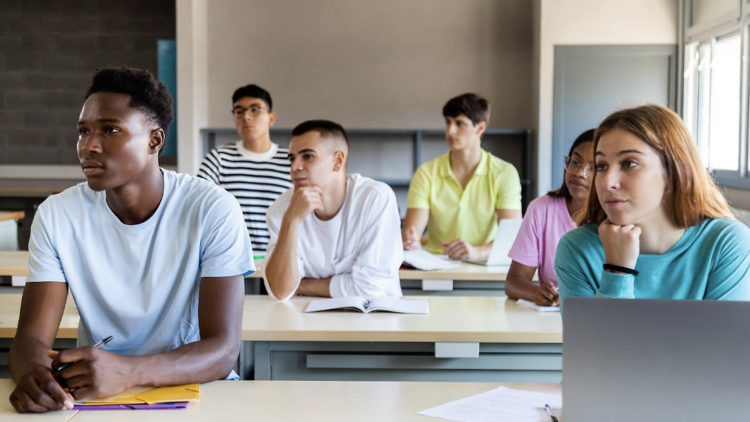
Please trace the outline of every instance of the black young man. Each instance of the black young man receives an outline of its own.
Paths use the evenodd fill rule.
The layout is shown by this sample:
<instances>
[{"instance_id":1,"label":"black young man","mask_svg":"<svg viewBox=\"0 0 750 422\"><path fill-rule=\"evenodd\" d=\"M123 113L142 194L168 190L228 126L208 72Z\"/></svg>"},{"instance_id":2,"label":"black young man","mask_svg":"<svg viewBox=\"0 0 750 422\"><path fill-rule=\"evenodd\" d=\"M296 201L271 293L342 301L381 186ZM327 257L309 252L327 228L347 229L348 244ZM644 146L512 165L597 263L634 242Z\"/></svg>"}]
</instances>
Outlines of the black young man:
<instances>
[{"instance_id":1,"label":"black young man","mask_svg":"<svg viewBox=\"0 0 750 422\"><path fill-rule=\"evenodd\" d=\"M33 223L30 245L30 269L23 298L17 334L11 346L9 361L11 375L18 385L9 399L18 412L42 412L72 407L73 399L110 396L135 386L165 386L222 379L231 374L239 352L243 298L243 276L254 271L251 248L239 206L231 195L207 181L161 169L158 162L173 115L172 101L165 87L144 70L124 68L110 68L96 71L78 121L78 156L87 181L46 200L39 208ZM68 286L74 296L81 318L77 348L54 353L51 349L65 305ZM90 345L110 335L115 339L99 350ZM56 367L71 362L73 363L53 376Z\"/></svg>"}]
</instances>

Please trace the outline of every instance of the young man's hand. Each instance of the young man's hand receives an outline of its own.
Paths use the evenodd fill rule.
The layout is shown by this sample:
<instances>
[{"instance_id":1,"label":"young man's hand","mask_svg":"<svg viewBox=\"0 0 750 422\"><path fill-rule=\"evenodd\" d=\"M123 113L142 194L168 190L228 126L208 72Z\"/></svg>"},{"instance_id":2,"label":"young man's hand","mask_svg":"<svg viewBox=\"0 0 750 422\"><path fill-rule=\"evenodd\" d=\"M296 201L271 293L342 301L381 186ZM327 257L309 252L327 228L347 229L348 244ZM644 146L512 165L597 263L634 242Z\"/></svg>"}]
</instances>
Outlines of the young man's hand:
<instances>
[{"instance_id":1,"label":"young man's hand","mask_svg":"<svg viewBox=\"0 0 750 422\"><path fill-rule=\"evenodd\" d=\"M404 229L402 232L403 250L416 250L421 248L420 236L416 233L416 229L412 226Z\"/></svg>"},{"instance_id":2,"label":"young man's hand","mask_svg":"<svg viewBox=\"0 0 750 422\"><path fill-rule=\"evenodd\" d=\"M32 370L21 377L10 397L10 401L17 412L22 413L32 412L35 413L42 413L54 410L68 409L72 409L74 400L65 388L55 379L50 368L40 364L33 367Z\"/></svg>"},{"instance_id":3,"label":"young man's hand","mask_svg":"<svg viewBox=\"0 0 750 422\"><path fill-rule=\"evenodd\" d=\"M457 260L482 259L480 252L480 250L462 239L459 239L452 242L442 242L442 244L445 248L444 252L451 260Z\"/></svg>"},{"instance_id":4,"label":"young man's hand","mask_svg":"<svg viewBox=\"0 0 750 422\"><path fill-rule=\"evenodd\" d=\"M290 222L299 224L301 222L311 213L317 210L323 211L322 196L322 190L316 186L303 186L305 187L295 188L294 193L290 201L289 207L285 213L284 219Z\"/></svg>"},{"instance_id":5,"label":"young man's hand","mask_svg":"<svg viewBox=\"0 0 750 422\"><path fill-rule=\"evenodd\" d=\"M53 359L52 367L56 368L64 363L73 362L71 365L61 370L58 376L62 383L73 391L73 397L78 400L85 398L99 398L114 395L126 390L136 385L133 381L133 368L128 364L127 358L90 346L80 348L64 350L58 353Z\"/></svg>"}]
</instances>

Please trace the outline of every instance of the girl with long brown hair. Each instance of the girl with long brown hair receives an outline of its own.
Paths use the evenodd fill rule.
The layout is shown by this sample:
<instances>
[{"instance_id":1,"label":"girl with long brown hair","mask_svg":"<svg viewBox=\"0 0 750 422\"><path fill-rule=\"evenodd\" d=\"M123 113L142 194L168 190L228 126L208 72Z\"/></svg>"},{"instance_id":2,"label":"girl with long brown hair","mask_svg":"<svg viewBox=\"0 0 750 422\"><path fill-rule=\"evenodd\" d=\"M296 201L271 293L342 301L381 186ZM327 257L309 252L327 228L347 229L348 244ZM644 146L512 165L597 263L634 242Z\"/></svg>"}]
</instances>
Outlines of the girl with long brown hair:
<instances>
[{"instance_id":1,"label":"girl with long brown hair","mask_svg":"<svg viewBox=\"0 0 750 422\"><path fill-rule=\"evenodd\" d=\"M701 162L697 149L680 117L667 108L657 105L647 105L614 112L600 124L594 136L595 169L587 203L577 222L582 226L564 235L558 247L555 263L561 302L568 296L631 298L750 300L750 229L733 219L729 206Z\"/></svg>"}]
</instances>

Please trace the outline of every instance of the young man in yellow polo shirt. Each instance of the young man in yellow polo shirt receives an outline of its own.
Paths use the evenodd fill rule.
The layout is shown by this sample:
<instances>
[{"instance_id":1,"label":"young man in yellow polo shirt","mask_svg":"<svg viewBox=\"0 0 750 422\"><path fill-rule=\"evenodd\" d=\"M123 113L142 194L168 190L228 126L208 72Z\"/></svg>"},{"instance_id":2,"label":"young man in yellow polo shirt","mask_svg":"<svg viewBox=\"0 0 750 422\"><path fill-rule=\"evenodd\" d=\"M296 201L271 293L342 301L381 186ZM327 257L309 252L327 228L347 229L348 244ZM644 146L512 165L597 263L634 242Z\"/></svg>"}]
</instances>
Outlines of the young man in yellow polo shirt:
<instances>
[{"instance_id":1,"label":"young man in yellow polo shirt","mask_svg":"<svg viewBox=\"0 0 750 422\"><path fill-rule=\"evenodd\" d=\"M420 249L420 234L427 228L428 236L427 251L438 254L446 254L452 259L487 259L497 230L497 223L503 218L521 218L521 187L518 172L513 165L494 156L481 148L481 138L488 125L490 113L490 102L475 94L468 93L449 100L443 108L446 126L446 136L449 152L419 167L412 180L408 195L406 219L402 231L403 249Z\"/></svg>"}]
</instances>

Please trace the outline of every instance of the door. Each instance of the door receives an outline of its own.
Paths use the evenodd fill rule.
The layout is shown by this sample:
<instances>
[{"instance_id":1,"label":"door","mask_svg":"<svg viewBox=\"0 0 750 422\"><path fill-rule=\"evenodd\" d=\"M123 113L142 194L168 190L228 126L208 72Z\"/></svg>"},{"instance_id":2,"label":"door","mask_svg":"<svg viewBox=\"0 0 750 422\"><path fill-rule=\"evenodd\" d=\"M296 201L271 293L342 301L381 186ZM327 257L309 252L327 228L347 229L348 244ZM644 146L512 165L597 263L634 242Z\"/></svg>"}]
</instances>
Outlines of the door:
<instances>
[{"instance_id":1,"label":"door","mask_svg":"<svg viewBox=\"0 0 750 422\"><path fill-rule=\"evenodd\" d=\"M656 103L675 109L677 49L675 45L657 45L635 46L631 45L601 46L555 46L553 132L553 169L552 184L553 190L561 186L564 171L563 158L578 135L590 128L594 128L607 116L617 110L649 103Z\"/></svg>"}]
</instances>

